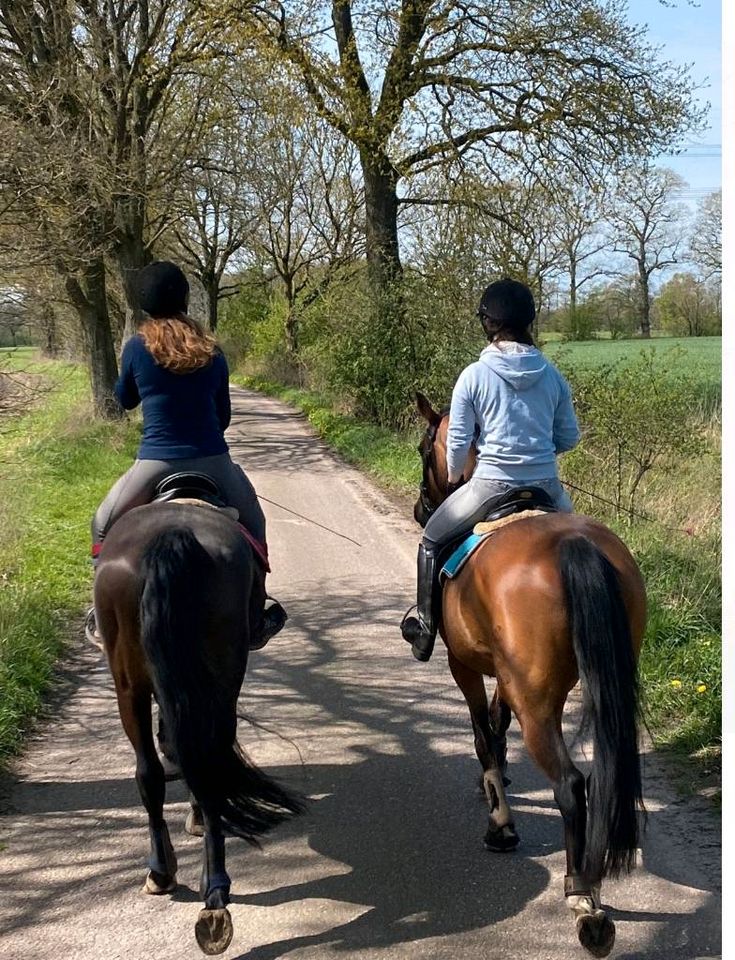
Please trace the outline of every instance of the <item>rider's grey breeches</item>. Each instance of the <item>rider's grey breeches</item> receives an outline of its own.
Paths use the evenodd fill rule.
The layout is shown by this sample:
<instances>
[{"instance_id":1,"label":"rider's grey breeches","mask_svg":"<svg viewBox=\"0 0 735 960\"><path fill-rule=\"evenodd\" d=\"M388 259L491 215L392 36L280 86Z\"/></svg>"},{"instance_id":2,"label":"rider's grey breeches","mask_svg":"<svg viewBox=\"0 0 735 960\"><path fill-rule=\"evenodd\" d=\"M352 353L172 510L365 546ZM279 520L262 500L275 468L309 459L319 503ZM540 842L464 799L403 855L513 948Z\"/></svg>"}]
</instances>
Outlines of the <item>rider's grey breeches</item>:
<instances>
[{"instance_id":1,"label":"rider's grey breeches","mask_svg":"<svg viewBox=\"0 0 735 960\"><path fill-rule=\"evenodd\" d=\"M424 530L423 541L427 547L436 547L465 532L469 532L475 524L483 519L486 514L487 502L523 484L473 477L442 503L430 518ZM558 510L564 512L573 512L573 505L569 496L558 479L548 479L531 482L527 485L539 487L551 496Z\"/></svg>"},{"instance_id":2,"label":"rider's grey breeches","mask_svg":"<svg viewBox=\"0 0 735 960\"><path fill-rule=\"evenodd\" d=\"M240 467L226 453L208 457L168 460L136 460L133 465L114 485L97 511L92 522L92 533L93 543L99 543L116 520L129 509L149 503L159 482L173 473L188 471L205 473L215 481L225 502L238 510L241 522L257 540L265 542L265 518L252 485Z\"/></svg>"}]
</instances>

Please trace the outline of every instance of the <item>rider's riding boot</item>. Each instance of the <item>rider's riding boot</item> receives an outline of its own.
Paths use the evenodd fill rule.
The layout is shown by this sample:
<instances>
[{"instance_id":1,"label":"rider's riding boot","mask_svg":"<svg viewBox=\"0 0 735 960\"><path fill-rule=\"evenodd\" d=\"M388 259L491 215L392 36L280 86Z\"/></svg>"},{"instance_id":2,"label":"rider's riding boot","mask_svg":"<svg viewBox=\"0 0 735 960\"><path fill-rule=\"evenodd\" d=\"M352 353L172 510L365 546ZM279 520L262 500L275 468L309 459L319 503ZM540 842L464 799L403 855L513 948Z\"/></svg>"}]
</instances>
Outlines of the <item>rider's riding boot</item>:
<instances>
[{"instance_id":1,"label":"rider's riding boot","mask_svg":"<svg viewBox=\"0 0 735 960\"><path fill-rule=\"evenodd\" d=\"M87 641L101 647L102 643L102 638L97 624L95 606L90 606L85 617L84 630ZM92 549L92 561L93 571L95 575L98 563L98 555L102 544L93 544Z\"/></svg>"},{"instance_id":2,"label":"rider's riding boot","mask_svg":"<svg viewBox=\"0 0 735 960\"><path fill-rule=\"evenodd\" d=\"M249 650L260 650L282 629L288 619L288 615L282 605L268 596L258 626L254 631L249 644Z\"/></svg>"},{"instance_id":3,"label":"rider's riding boot","mask_svg":"<svg viewBox=\"0 0 735 960\"><path fill-rule=\"evenodd\" d=\"M405 617L401 627L403 638L412 644L412 651L415 658L423 662L428 661L433 651L437 626L434 611L434 585L437 563L434 548L426 546L423 542L419 544L418 557L418 578L417 617Z\"/></svg>"}]
</instances>

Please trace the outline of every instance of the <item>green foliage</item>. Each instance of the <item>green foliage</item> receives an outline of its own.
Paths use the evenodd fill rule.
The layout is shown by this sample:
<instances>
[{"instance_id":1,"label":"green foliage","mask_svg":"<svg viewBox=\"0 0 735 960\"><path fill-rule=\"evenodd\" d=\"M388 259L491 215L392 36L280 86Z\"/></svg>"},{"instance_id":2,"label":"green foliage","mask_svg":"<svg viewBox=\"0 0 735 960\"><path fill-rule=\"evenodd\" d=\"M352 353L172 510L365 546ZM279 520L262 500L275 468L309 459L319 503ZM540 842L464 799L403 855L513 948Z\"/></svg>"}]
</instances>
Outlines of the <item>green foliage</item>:
<instances>
[{"instance_id":1,"label":"green foliage","mask_svg":"<svg viewBox=\"0 0 735 960\"><path fill-rule=\"evenodd\" d=\"M43 693L50 682L54 661L63 648L65 630L88 602L91 585L91 565L89 561L89 524L92 513L118 475L132 463L139 430L131 422L101 423L92 419L87 379L78 368L55 363L35 368L53 388L39 408L12 422L5 421L0 439L0 457L5 465L0 482L0 566L3 572L0 590L0 764L19 747L23 733L40 708Z\"/></svg>"},{"instance_id":2,"label":"green foliage","mask_svg":"<svg viewBox=\"0 0 735 960\"><path fill-rule=\"evenodd\" d=\"M689 273L676 273L661 289L654 305L656 315L660 328L673 335L695 337L719 334L721 330L720 290L716 284L708 284Z\"/></svg>"},{"instance_id":3,"label":"green foliage","mask_svg":"<svg viewBox=\"0 0 735 960\"><path fill-rule=\"evenodd\" d=\"M682 369L681 354L675 349L660 359L655 350L642 351L636 359L602 367L592 373L572 368L559 359L571 384L579 415L585 427L583 452L595 459L597 469L613 475L615 482L611 492L618 514L626 511L631 519L635 511L636 495L643 477L655 466L662 468L673 467L677 457L693 456L703 449L703 439L696 427L699 393L696 381Z\"/></svg>"},{"instance_id":4,"label":"green foliage","mask_svg":"<svg viewBox=\"0 0 735 960\"><path fill-rule=\"evenodd\" d=\"M232 362L237 362L241 356L252 348L254 333L258 326L267 316L270 308L271 292L262 275L252 271L241 278L242 286L238 293L224 300L220 308L220 315L217 333L217 337L225 353Z\"/></svg>"}]
</instances>

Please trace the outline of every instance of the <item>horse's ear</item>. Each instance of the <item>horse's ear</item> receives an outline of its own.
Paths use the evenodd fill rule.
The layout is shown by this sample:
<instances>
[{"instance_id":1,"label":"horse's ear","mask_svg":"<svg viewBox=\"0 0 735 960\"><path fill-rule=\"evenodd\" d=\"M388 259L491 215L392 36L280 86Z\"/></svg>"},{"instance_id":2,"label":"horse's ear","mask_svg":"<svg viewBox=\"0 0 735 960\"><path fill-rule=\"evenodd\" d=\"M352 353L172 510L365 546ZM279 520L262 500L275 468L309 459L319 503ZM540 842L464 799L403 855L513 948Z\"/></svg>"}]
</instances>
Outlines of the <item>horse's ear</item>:
<instances>
[{"instance_id":1,"label":"horse's ear","mask_svg":"<svg viewBox=\"0 0 735 960\"><path fill-rule=\"evenodd\" d=\"M416 406L419 412L432 426L436 426L441 420L441 416L435 411L426 397L421 393L416 390L415 397Z\"/></svg>"}]
</instances>

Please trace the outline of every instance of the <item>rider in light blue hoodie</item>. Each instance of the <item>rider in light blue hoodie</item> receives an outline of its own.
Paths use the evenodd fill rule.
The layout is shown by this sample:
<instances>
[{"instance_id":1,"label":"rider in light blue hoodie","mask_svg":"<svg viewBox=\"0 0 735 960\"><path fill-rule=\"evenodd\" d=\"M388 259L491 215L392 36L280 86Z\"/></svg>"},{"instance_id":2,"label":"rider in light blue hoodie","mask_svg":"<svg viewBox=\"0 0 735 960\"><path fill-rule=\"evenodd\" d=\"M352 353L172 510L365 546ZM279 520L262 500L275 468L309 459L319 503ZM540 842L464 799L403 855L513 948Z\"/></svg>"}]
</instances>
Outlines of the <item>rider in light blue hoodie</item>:
<instances>
[{"instance_id":1,"label":"rider in light blue hoodie","mask_svg":"<svg viewBox=\"0 0 735 960\"><path fill-rule=\"evenodd\" d=\"M469 365L459 376L452 395L447 442L447 463L450 488L460 482L473 439L477 448L477 464L471 479L448 497L431 516L426 525L418 557L418 616L405 619L402 628L404 638L411 643L415 658L428 661L433 649L436 627L432 599L439 549L444 543L468 530L487 515L488 503L515 487L530 485L544 488L560 511L572 512L572 502L558 479L556 456L578 444L579 432L568 383L554 365L535 347L529 330L535 316L534 298L526 285L507 279L489 285L482 297L478 315L490 343L482 350L479 360Z\"/></svg>"}]
</instances>

